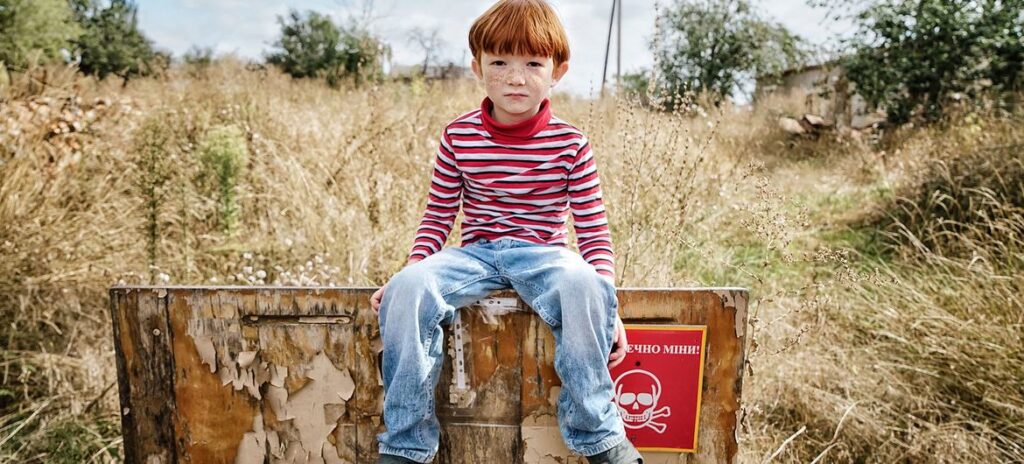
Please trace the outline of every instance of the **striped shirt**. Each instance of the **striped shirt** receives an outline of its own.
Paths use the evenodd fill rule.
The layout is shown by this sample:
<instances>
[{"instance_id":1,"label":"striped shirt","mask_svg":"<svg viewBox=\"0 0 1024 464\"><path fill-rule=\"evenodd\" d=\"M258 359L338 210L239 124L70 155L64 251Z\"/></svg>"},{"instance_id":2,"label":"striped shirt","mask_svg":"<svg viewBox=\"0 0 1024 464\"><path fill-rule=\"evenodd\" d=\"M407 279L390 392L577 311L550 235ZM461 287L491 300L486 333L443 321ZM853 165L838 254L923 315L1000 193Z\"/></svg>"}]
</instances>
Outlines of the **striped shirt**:
<instances>
[{"instance_id":1,"label":"striped shirt","mask_svg":"<svg viewBox=\"0 0 1024 464\"><path fill-rule=\"evenodd\" d=\"M416 234L409 261L422 259L440 250L451 232L461 204L464 216L461 226L462 247L483 239L510 238L542 244L568 246L566 219L572 213L580 255L602 275L614 281L614 252L605 212L597 167L587 138L581 131L551 114L549 100L544 100L536 116L512 125L502 125L489 116L493 102L485 98L480 108L460 116L448 125L443 132L434 162L432 178L425 213Z\"/></svg>"}]
</instances>

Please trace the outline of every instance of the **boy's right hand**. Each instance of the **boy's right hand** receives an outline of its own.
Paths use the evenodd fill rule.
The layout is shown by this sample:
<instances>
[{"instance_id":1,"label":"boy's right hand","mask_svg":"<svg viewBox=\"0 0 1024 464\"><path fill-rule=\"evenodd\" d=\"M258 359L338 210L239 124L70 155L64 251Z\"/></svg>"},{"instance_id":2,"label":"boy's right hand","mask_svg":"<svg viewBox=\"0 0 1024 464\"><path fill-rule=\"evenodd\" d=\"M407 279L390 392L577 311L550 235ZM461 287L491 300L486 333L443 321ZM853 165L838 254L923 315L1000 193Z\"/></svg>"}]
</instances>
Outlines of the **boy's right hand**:
<instances>
[{"instance_id":1,"label":"boy's right hand","mask_svg":"<svg viewBox=\"0 0 1024 464\"><path fill-rule=\"evenodd\" d=\"M379 312L379 308L381 304L384 293L388 283L386 283L374 292L370 299L371 304L372 308L375 312ZM416 257L411 259L407 262L406 266L413 264L422 260L424 258Z\"/></svg>"},{"instance_id":2,"label":"boy's right hand","mask_svg":"<svg viewBox=\"0 0 1024 464\"><path fill-rule=\"evenodd\" d=\"M371 305L375 312L379 312L379 309L387 284L384 285L374 292L370 299Z\"/></svg>"}]
</instances>

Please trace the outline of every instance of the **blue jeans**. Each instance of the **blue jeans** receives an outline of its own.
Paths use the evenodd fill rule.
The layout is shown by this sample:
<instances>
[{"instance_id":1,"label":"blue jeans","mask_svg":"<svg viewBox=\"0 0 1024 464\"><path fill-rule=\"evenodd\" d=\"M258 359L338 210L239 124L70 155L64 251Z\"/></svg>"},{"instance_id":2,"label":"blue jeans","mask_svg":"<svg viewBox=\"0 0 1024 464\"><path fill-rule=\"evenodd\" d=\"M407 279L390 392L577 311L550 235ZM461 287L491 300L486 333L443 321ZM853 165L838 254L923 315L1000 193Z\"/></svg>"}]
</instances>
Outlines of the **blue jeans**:
<instances>
[{"instance_id":1,"label":"blue jeans","mask_svg":"<svg viewBox=\"0 0 1024 464\"><path fill-rule=\"evenodd\" d=\"M440 426L435 414L434 393L445 352L442 325L452 321L456 309L473 303L494 291L511 287L551 328L556 344L555 369L563 383L557 405L561 435L570 450L588 456L609 450L625 439L624 428L613 400L613 384L607 367L617 316L618 303L613 282L599 275L578 253L568 248L503 238L493 241L482 240L463 247L447 247L423 260L405 267L388 282L378 314L383 344L384 420L387 431L378 435L379 452L404 457L419 462L429 462L438 450Z\"/></svg>"}]
</instances>

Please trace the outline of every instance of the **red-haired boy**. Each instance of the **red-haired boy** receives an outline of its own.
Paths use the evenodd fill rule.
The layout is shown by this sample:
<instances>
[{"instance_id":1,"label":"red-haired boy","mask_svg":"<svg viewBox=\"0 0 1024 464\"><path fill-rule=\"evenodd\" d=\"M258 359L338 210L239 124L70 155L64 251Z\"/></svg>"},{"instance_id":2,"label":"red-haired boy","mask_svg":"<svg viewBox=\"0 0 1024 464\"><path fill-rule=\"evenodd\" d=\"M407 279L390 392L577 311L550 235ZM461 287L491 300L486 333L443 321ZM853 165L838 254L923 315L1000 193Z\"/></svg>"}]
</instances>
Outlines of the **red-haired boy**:
<instances>
[{"instance_id":1,"label":"red-haired boy","mask_svg":"<svg viewBox=\"0 0 1024 464\"><path fill-rule=\"evenodd\" d=\"M597 169L590 145L582 132L552 114L549 92L568 70L569 50L565 32L554 10L542 0L501 0L476 20L469 33L473 70L487 91L481 107L458 117L444 129L435 161L425 214L418 228L408 265L372 296L372 304L378 311L383 346L384 420L387 431L378 436L381 463L430 462L437 451L440 431L433 400L444 351L442 325L451 321L456 309L479 300L493 291L511 287L550 326L556 342L555 368L563 383L558 400L559 429L569 449L587 457L590 463L633 464L643 460L627 438L615 403L609 369L624 359L626 335L618 316L614 280L614 256ZM461 226L461 247L444 247L461 205L465 216ZM571 212L581 254L569 250L566 219Z\"/></svg>"}]
</instances>

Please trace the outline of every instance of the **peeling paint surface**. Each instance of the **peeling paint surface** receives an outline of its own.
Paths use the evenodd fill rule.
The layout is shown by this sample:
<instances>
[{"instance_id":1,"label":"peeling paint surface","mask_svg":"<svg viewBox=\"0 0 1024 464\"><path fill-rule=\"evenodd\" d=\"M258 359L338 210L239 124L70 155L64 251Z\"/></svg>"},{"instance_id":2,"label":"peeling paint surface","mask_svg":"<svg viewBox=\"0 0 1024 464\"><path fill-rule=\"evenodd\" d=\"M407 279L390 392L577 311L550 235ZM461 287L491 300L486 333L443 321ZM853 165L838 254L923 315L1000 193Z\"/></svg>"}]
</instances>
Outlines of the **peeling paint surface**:
<instances>
[{"instance_id":1,"label":"peeling paint surface","mask_svg":"<svg viewBox=\"0 0 1024 464\"><path fill-rule=\"evenodd\" d=\"M741 292L736 295L736 314L735 318L736 336L739 338L744 338L746 331L748 304L748 296L746 292Z\"/></svg>"},{"instance_id":2,"label":"peeling paint surface","mask_svg":"<svg viewBox=\"0 0 1024 464\"><path fill-rule=\"evenodd\" d=\"M381 433L382 389L378 359L381 348L376 315L368 305L374 289L318 288L135 288L119 287L111 290L111 307L117 353L126 462L281 463L364 463L377 461L375 434ZM442 443L435 462L582 463L586 460L569 452L559 434L556 404L561 384L553 363L555 348L550 329L511 291L501 291L462 310L463 331L456 346L451 326L446 329L448 351L434 401L442 428ZM647 463L734 463L737 455L736 428L742 413L740 398L748 295L744 289L619 289L620 316L633 323L707 325L707 357L697 451L693 454L644 452ZM453 368L457 354L461 348L462 374Z\"/></svg>"},{"instance_id":3,"label":"peeling paint surface","mask_svg":"<svg viewBox=\"0 0 1024 464\"><path fill-rule=\"evenodd\" d=\"M530 416L524 419L521 426L521 431L524 448L523 462L539 464L562 464L575 461L570 461L572 454L566 446L558 431L557 417L549 414Z\"/></svg>"},{"instance_id":4,"label":"peeling paint surface","mask_svg":"<svg viewBox=\"0 0 1024 464\"><path fill-rule=\"evenodd\" d=\"M511 313L525 311L525 304L515 296L492 296L478 301L469 307L480 311L480 315L487 324L494 325L498 324L501 316Z\"/></svg>"},{"instance_id":5,"label":"peeling paint surface","mask_svg":"<svg viewBox=\"0 0 1024 464\"><path fill-rule=\"evenodd\" d=\"M325 445L327 438L337 426L337 422L345 412L344 405L354 392L354 384L351 375L347 369L338 369L323 353L319 353L315 358L306 375L311 381L296 392L287 397L286 401L281 405L280 420L292 420L294 425L298 430L298 442L289 443L288 449L299 448L296 452L307 457L307 462L323 462ZM288 395L284 388L270 387L282 391L282 395ZM337 451L332 449L333 457L337 457Z\"/></svg>"},{"instance_id":6,"label":"peeling paint surface","mask_svg":"<svg viewBox=\"0 0 1024 464\"><path fill-rule=\"evenodd\" d=\"M253 431L245 433L238 447L238 453L235 460L235 464L259 464L264 463L267 437L263 427L263 420L262 415L257 414L253 420Z\"/></svg>"}]
</instances>

